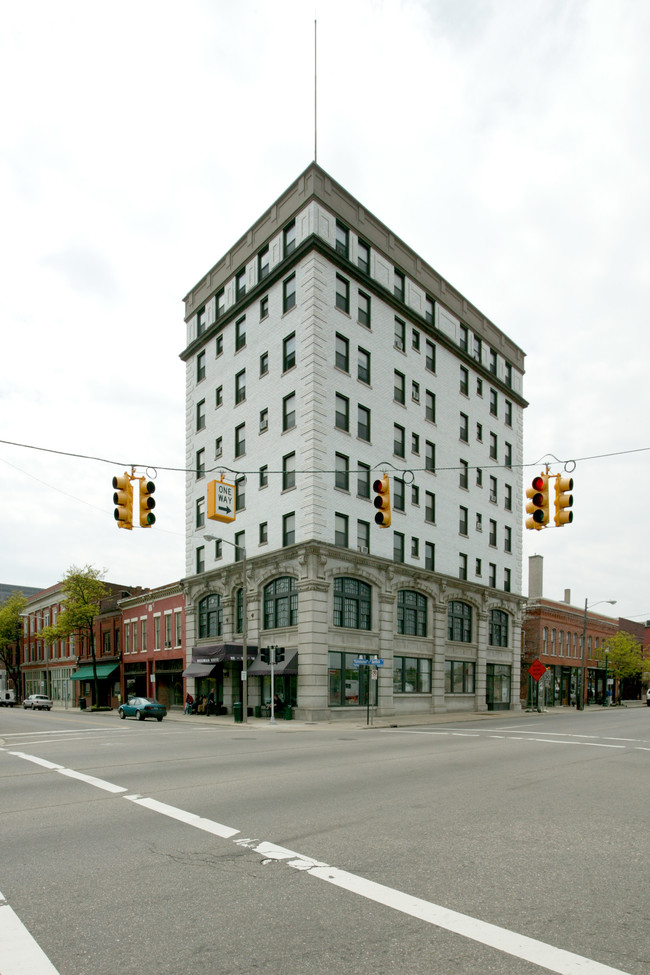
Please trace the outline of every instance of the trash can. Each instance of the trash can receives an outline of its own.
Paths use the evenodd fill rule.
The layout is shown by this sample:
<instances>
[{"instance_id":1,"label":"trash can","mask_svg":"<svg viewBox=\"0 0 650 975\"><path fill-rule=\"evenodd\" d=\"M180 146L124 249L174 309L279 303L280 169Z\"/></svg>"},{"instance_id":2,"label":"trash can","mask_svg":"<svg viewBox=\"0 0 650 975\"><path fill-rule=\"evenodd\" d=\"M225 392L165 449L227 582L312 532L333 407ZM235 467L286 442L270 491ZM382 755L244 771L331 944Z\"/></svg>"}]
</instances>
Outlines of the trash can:
<instances>
[{"instance_id":1,"label":"trash can","mask_svg":"<svg viewBox=\"0 0 650 975\"><path fill-rule=\"evenodd\" d=\"M86 699L82 697L82 698L79 699L79 704L80 710L85 710L86 708Z\"/></svg>"},{"instance_id":2,"label":"trash can","mask_svg":"<svg viewBox=\"0 0 650 975\"><path fill-rule=\"evenodd\" d=\"M293 720L293 710L292 705L286 704L284 708L284 720Z\"/></svg>"},{"instance_id":3,"label":"trash can","mask_svg":"<svg viewBox=\"0 0 650 975\"><path fill-rule=\"evenodd\" d=\"M234 719L235 723L242 723L242 702L235 702L233 705L233 711Z\"/></svg>"},{"instance_id":4,"label":"trash can","mask_svg":"<svg viewBox=\"0 0 650 975\"><path fill-rule=\"evenodd\" d=\"M261 718L261 707L262 706L258 705L254 707L254 717L257 718Z\"/></svg>"}]
</instances>

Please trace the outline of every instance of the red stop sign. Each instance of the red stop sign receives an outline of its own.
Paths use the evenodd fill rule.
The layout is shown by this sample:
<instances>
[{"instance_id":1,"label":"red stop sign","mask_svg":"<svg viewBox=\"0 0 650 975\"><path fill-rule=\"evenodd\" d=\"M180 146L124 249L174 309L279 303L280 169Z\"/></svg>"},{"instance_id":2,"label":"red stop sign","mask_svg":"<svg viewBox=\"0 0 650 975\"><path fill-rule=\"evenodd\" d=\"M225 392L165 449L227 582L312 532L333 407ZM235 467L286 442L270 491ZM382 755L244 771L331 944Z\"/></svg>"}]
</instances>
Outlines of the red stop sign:
<instances>
[{"instance_id":1,"label":"red stop sign","mask_svg":"<svg viewBox=\"0 0 650 975\"><path fill-rule=\"evenodd\" d=\"M545 665L537 658L528 668L528 673L532 676L535 681L539 681L546 671Z\"/></svg>"}]
</instances>

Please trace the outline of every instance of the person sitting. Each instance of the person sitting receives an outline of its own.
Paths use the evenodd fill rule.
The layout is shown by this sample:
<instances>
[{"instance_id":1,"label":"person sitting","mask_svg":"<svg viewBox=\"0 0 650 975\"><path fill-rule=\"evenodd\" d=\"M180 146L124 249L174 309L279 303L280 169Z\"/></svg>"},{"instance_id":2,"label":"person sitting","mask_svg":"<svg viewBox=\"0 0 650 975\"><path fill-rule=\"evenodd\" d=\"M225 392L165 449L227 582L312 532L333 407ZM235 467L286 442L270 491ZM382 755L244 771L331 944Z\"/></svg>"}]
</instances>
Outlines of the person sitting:
<instances>
[{"instance_id":1,"label":"person sitting","mask_svg":"<svg viewBox=\"0 0 650 975\"><path fill-rule=\"evenodd\" d=\"M199 714L205 714L206 708L206 700L204 695L201 695L199 699L198 706L198 710L197 708Z\"/></svg>"},{"instance_id":2,"label":"person sitting","mask_svg":"<svg viewBox=\"0 0 650 975\"><path fill-rule=\"evenodd\" d=\"M194 701L193 696L188 692L186 699L186 703L184 711L185 714L192 714Z\"/></svg>"},{"instance_id":3,"label":"person sitting","mask_svg":"<svg viewBox=\"0 0 650 975\"><path fill-rule=\"evenodd\" d=\"M282 716L284 713L284 703L279 696L280 695L274 694L274 714L277 716Z\"/></svg>"}]
</instances>

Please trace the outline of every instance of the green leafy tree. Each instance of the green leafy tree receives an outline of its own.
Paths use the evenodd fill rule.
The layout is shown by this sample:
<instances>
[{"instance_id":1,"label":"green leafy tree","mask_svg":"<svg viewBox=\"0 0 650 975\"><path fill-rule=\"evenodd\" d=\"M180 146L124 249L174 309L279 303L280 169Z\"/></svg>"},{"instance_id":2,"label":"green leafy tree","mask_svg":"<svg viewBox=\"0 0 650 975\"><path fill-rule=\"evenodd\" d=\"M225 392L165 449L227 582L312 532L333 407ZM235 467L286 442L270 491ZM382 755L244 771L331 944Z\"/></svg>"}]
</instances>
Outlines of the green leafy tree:
<instances>
[{"instance_id":1,"label":"green leafy tree","mask_svg":"<svg viewBox=\"0 0 650 975\"><path fill-rule=\"evenodd\" d=\"M27 601L25 596L20 592L16 591L11 594L0 607L0 660L3 664L9 679L13 685L18 698L20 698L21 686L20 653L20 638L23 628L23 621L20 614L24 611Z\"/></svg>"},{"instance_id":2,"label":"green leafy tree","mask_svg":"<svg viewBox=\"0 0 650 975\"><path fill-rule=\"evenodd\" d=\"M67 638L73 634L87 640L92 660L93 671L94 701L97 706L99 702L99 688L97 670L95 635L95 621L101 610L101 601L111 593L102 580L103 572L87 564L84 568L71 567L62 582L62 609L54 624L41 630L40 637L48 643Z\"/></svg>"},{"instance_id":3,"label":"green leafy tree","mask_svg":"<svg viewBox=\"0 0 650 975\"><path fill-rule=\"evenodd\" d=\"M607 669L617 681L627 678L637 677L646 669L647 663L643 657L643 647L639 641L628 632L622 630L604 641L601 649L600 658L603 662L607 659Z\"/></svg>"}]
</instances>

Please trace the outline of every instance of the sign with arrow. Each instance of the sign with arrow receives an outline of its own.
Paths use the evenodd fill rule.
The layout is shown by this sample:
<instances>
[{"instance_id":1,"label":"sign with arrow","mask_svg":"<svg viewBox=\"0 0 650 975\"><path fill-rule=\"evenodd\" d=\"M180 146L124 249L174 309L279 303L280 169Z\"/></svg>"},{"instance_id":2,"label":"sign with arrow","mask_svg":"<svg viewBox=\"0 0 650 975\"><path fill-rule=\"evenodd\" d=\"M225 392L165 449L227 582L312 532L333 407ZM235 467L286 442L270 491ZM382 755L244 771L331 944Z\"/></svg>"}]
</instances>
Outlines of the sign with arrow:
<instances>
[{"instance_id":1,"label":"sign with arrow","mask_svg":"<svg viewBox=\"0 0 650 975\"><path fill-rule=\"evenodd\" d=\"M235 521L236 515L235 511L236 491L235 485L220 481L213 480L207 483L207 510L206 514L208 519L229 523Z\"/></svg>"}]
</instances>

